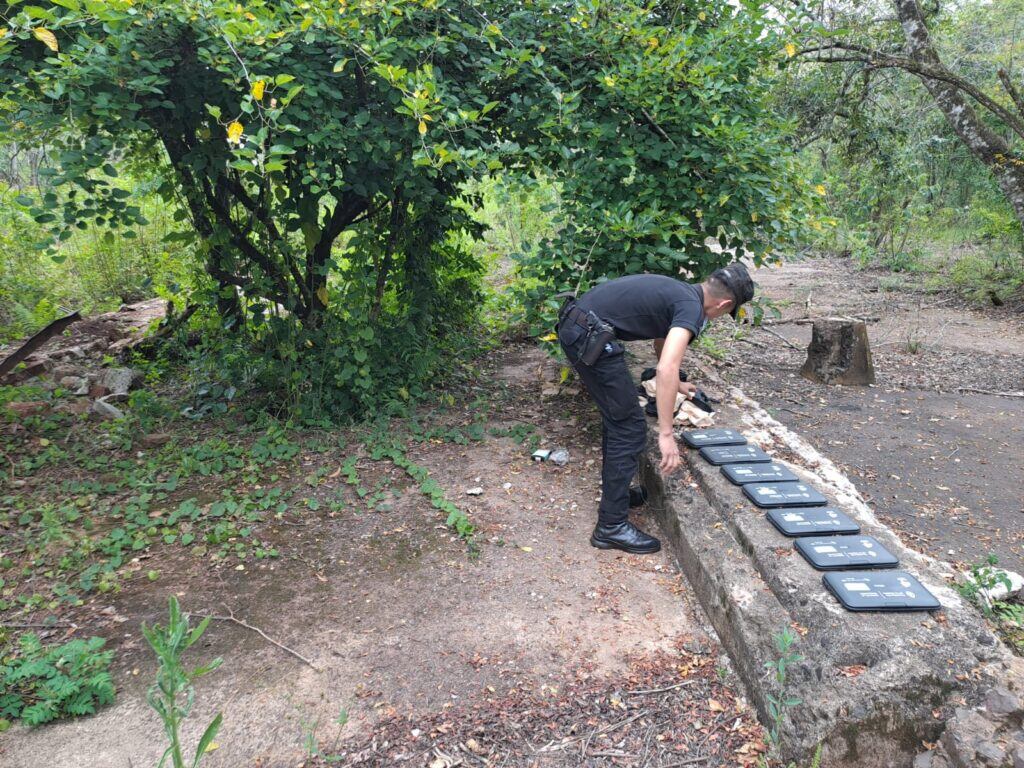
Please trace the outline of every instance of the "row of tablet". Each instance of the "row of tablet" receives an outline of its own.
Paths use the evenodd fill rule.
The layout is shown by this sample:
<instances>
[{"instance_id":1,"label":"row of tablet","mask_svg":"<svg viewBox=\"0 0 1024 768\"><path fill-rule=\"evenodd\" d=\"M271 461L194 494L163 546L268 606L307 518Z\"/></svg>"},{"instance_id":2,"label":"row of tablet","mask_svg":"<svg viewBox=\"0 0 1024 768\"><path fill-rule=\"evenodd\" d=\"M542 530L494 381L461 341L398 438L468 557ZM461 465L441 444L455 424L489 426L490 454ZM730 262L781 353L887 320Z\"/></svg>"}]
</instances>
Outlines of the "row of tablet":
<instances>
[{"instance_id":1,"label":"row of tablet","mask_svg":"<svg viewBox=\"0 0 1024 768\"><path fill-rule=\"evenodd\" d=\"M827 571L822 578L825 586L847 609L855 611L886 611L935 610L942 606L912 574L894 570L900 561L873 537L858 535L861 527L841 511L827 507L827 499L816 490L806 485L787 467L773 462L770 456L758 447L749 445L743 435L732 429L710 429L684 432L684 441L712 465L720 466L722 474L733 483L741 487L744 495L759 507L768 510L767 517L774 527L787 536L795 538L794 547L816 570Z\"/></svg>"}]
</instances>

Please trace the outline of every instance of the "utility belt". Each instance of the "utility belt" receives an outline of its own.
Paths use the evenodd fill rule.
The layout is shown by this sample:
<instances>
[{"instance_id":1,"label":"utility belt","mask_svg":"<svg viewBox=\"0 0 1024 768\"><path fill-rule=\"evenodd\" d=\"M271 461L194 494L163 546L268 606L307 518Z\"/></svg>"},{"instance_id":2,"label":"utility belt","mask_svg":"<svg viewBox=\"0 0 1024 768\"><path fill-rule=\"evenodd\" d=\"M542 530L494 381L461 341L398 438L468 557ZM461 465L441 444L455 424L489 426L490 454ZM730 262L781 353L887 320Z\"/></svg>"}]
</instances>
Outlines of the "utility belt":
<instances>
[{"instance_id":1,"label":"utility belt","mask_svg":"<svg viewBox=\"0 0 1024 768\"><path fill-rule=\"evenodd\" d=\"M594 365L605 351L607 346L615 339L615 332L613 327L591 311L587 311L576 306L575 297L569 297L559 313L559 326L568 323L574 323L587 331L579 343L577 362L590 366Z\"/></svg>"}]
</instances>

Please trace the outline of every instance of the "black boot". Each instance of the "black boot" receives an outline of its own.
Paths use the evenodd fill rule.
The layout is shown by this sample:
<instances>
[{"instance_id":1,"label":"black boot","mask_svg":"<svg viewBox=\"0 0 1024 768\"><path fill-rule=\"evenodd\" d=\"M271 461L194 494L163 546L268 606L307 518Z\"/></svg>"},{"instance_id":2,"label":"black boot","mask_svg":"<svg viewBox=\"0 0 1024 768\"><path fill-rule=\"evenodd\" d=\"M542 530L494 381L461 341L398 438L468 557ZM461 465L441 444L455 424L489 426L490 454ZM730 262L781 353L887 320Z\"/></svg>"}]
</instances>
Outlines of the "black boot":
<instances>
[{"instance_id":1,"label":"black boot","mask_svg":"<svg viewBox=\"0 0 1024 768\"><path fill-rule=\"evenodd\" d=\"M591 545L600 549L618 549L637 554L645 554L658 552L661 548L660 541L656 538L648 535L628 521L612 525L606 525L599 522L595 528L590 540Z\"/></svg>"},{"instance_id":2,"label":"black boot","mask_svg":"<svg viewBox=\"0 0 1024 768\"><path fill-rule=\"evenodd\" d=\"M648 498L647 490L641 486L630 486L629 491L629 508L636 508L645 504Z\"/></svg>"}]
</instances>

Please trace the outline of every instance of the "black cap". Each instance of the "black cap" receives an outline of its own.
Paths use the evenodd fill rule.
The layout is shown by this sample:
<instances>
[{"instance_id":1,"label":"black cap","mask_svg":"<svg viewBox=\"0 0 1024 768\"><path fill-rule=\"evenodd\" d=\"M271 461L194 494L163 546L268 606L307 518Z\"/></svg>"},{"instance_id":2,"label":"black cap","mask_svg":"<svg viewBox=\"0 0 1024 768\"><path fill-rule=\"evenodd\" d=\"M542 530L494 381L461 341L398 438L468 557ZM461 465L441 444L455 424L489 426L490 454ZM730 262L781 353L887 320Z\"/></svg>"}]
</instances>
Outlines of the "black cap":
<instances>
[{"instance_id":1,"label":"black cap","mask_svg":"<svg viewBox=\"0 0 1024 768\"><path fill-rule=\"evenodd\" d=\"M710 279L716 280L725 286L733 295L734 305L730 313L732 317L736 320L739 308L754 297L755 286L745 265L740 262L736 262L725 267L718 269L711 274Z\"/></svg>"}]
</instances>

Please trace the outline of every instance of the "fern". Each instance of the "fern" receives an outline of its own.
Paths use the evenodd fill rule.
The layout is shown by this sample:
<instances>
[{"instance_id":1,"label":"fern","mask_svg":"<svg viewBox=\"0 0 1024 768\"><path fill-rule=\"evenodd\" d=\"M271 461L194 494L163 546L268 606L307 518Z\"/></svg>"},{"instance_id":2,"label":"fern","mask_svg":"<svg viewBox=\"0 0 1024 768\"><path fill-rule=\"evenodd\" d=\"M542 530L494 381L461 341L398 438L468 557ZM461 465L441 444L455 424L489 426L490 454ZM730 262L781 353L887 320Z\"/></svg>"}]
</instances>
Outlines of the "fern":
<instances>
[{"instance_id":1,"label":"fern","mask_svg":"<svg viewBox=\"0 0 1024 768\"><path fill-rule=\"evenodd\" d=\"M113 656L113 651L103 651L104 639L95 637L85 640L74 640L59 646L45 647L33 632L21 636L17 646L0 649L0 691L0 719L20 719L25 725L34 726L65 717L76 717L94 713L98 707L112 702L116 693L108 668Z\"/></svg>"}]
</instances>

